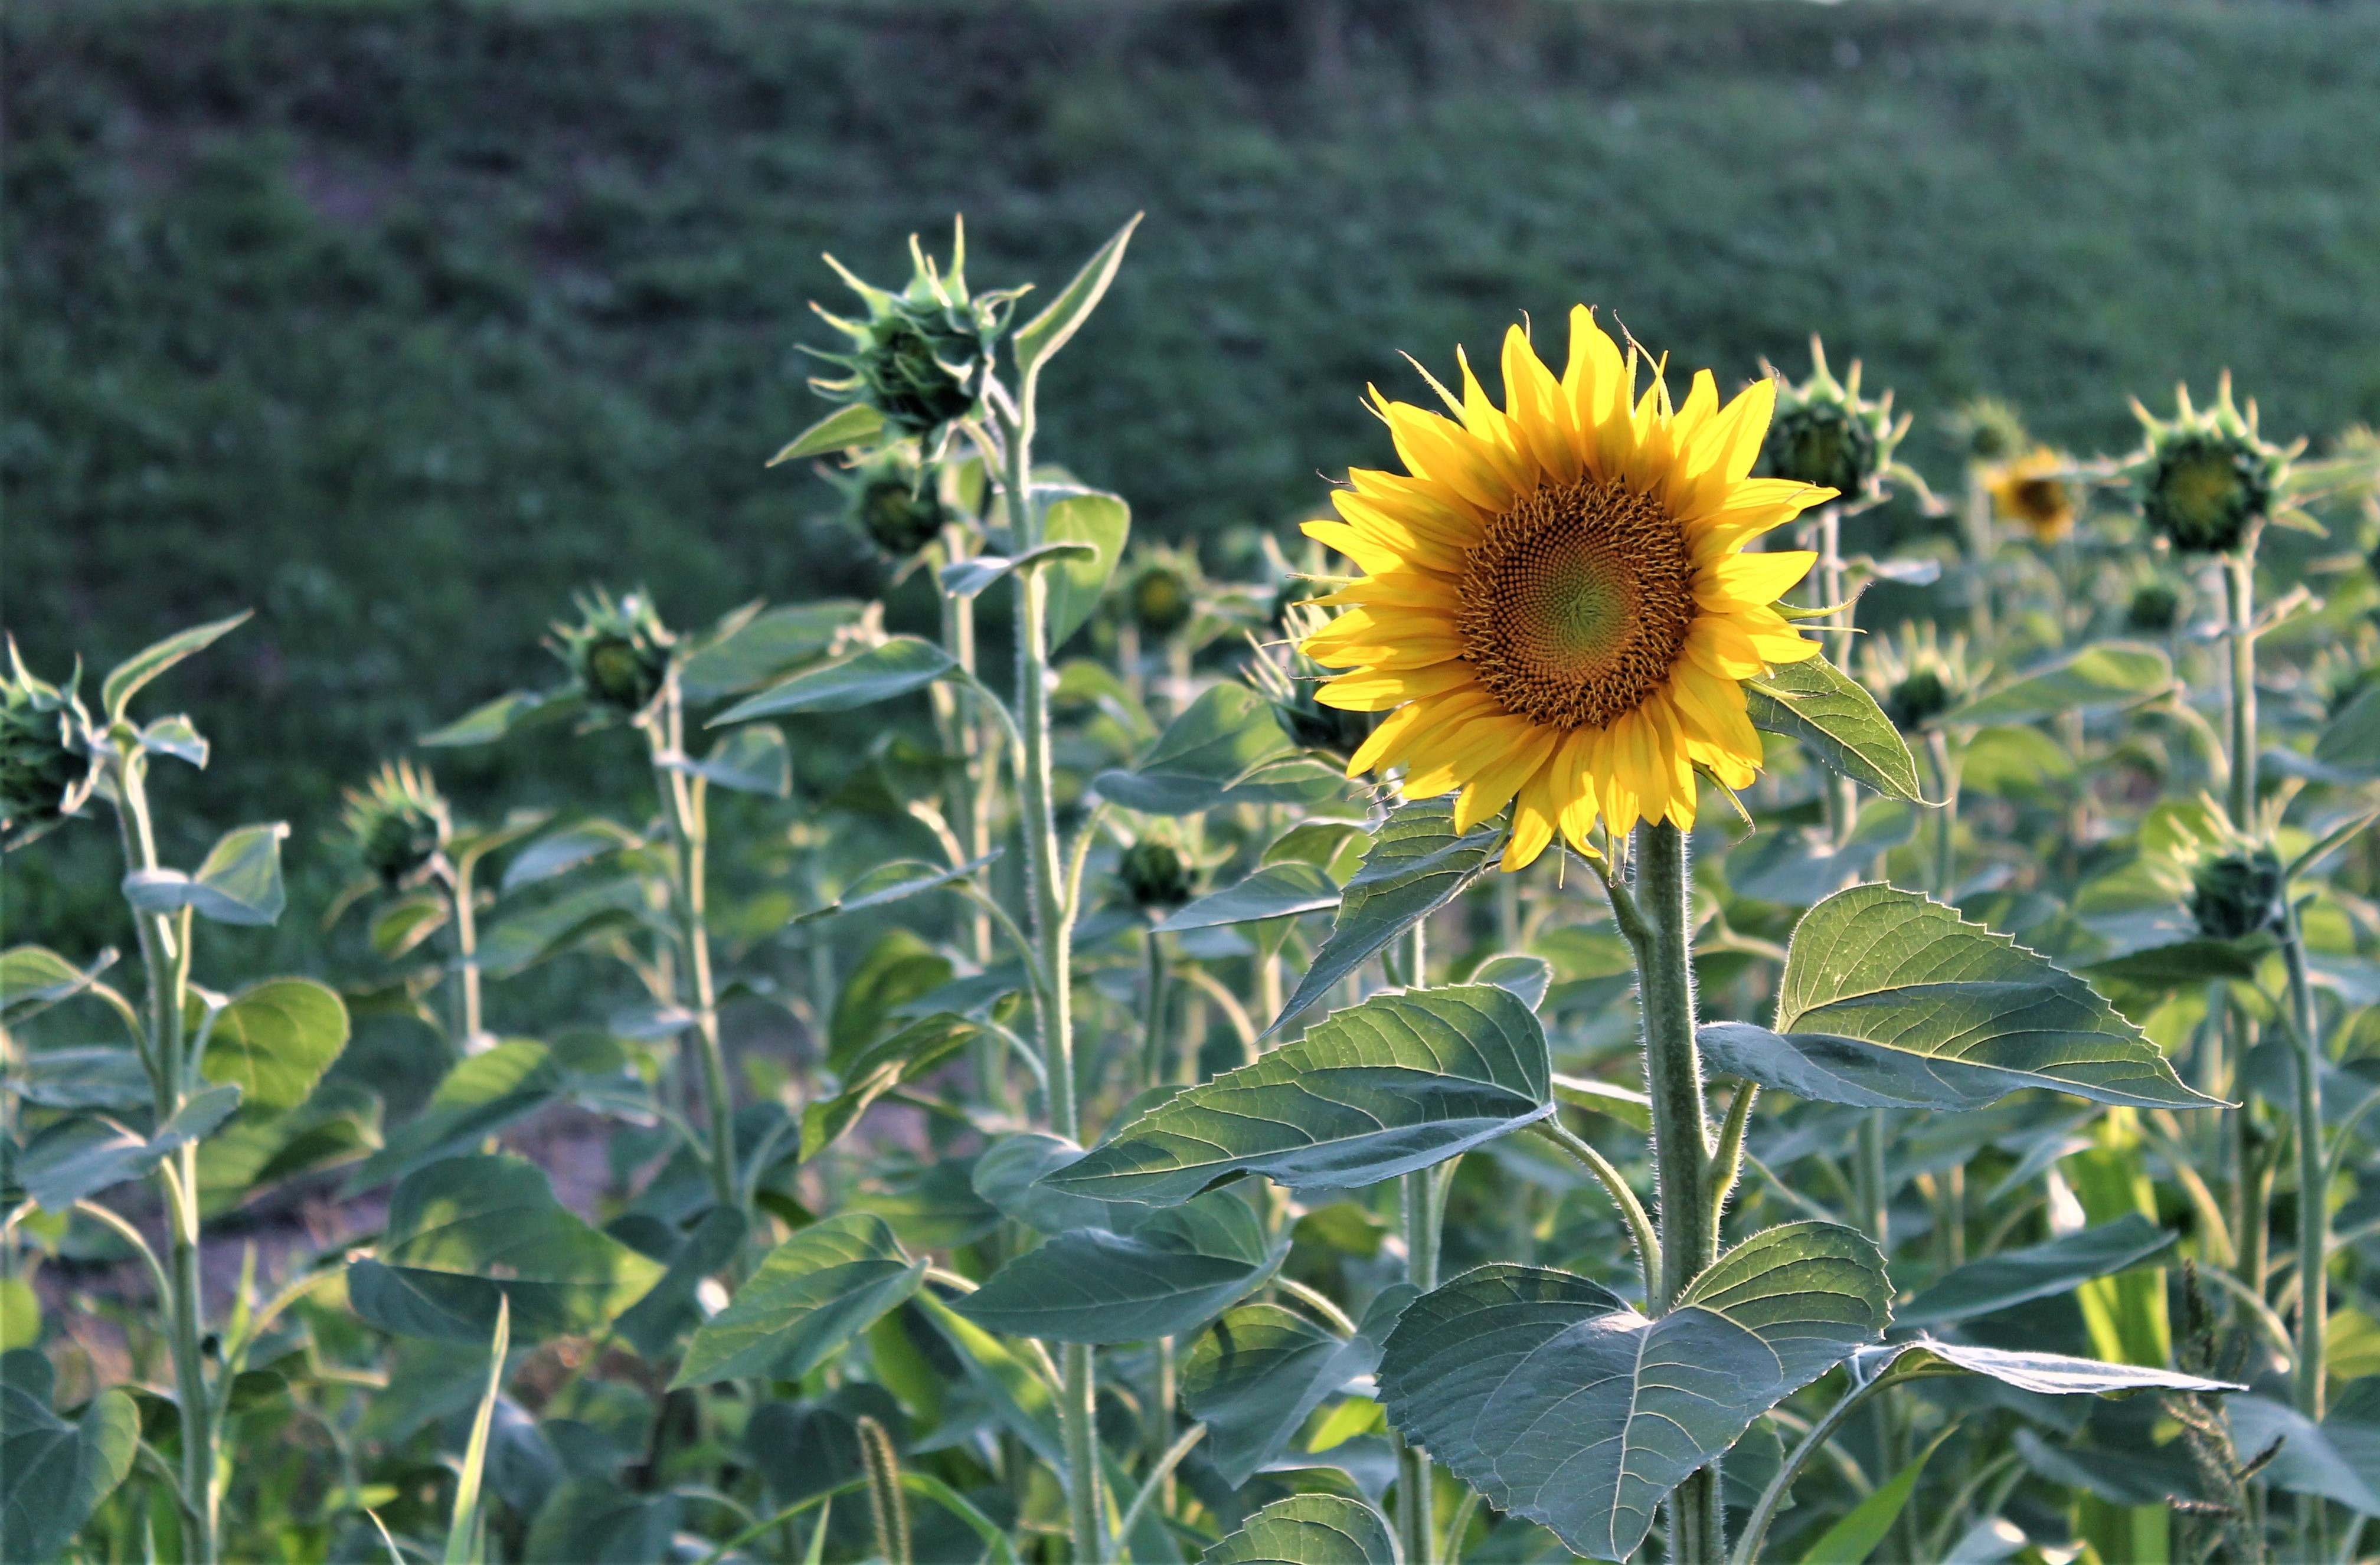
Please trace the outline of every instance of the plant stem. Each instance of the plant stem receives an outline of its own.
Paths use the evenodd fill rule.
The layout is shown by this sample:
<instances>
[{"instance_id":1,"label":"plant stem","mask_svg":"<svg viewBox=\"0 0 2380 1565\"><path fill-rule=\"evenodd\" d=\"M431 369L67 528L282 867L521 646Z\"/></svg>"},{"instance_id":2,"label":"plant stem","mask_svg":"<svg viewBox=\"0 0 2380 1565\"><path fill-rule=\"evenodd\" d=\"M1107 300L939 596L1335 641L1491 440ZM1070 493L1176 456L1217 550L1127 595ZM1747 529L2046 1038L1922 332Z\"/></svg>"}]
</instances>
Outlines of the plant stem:
<instances>
[{"instance_id":1,"label":"plant stem","mask_svg":"<svg viewBox=\"0 0 2380 1565\"><path fill-rule=\"evenodd\" d=\"M1397 1522L1406 1561L1428 1560L1436 1544L1432 1464L1426 1451L1399 1440L1396 1447L1399 1464ZM1403 1174L1399 1184L1402 1235L1406 1250L1406 1280L1425 1294L1437 1287L1438 1237L1435 1227L1434 1170L1422 1170ZM1411 932L1405 965L1408 986L1416 989L1425 986L1427 967L1427 922L1416 921Z\"/></svg>"},{"instance_id":2,"label":"plant stem","mask_svg":"<svg viewBox=\"0 0 2380 1565\"><path fill-rule=\"evenodd\" d=\"M477 858L467 855L461 862L449 865L446 871L455 940L455 1035L453 1045L457 1055L473 1053L483 1029L481 976L476 963L476 916L474 879Z\"/></svg>"},{"instance_id":3,"label":"plant stem","mask_svg":"<svg viewBox=\"0 0 2380 1565\"><path fill-rule=\"evenodd\" d=\"M658 756L684 757L684 705L674 668L668 678L658 724L648 732L657 757L654 775L672 838L675 884L672 888L695 1024L692 1030L699 1053L710 1140L709 1161L714 1197L722 1207L737 1204L737 1189L733 1103L720 1035L706 919L707 845L706 780L658 763Z\"/></svg>"},{"instance_id":4,"label":"plant stem","mask_svg":"<svg viewBox=\"0 0 2380 1565\"><path fill-rule=\"evenodd\" d=\"M1633 933L1644 1020L1646 1075L1651 1104L1653 1155L1659 1192L1658 1218L1662 1260L1647 1314L1667 1314L1692 1280L1717 1259L1717 1231L1708 1184L1714 1147L1696 1039L1691 959L1692 921L1686 836L1675 824L1666 821L1640 826L1636 833L1635 902L1639 926ZM1670 1498L1671 1558L1682 1565L1713 1565L1724 1555L1724 1526L1717 1461L1685 1479Z\"/></svg>"},{"instance_id":5,"label":"plant stem","mask_svg":"<svg viewBox=\"0 0 2380 1565\"><path fill-rule=\"evenodd\" d=\"M1926 735L1926 752L1934 773L1941 805L1935 814L1934 894L1937 901L1949 902L1956 881L1955 836L1958 814L1958 770L1951 754L1948 736L1939 727L1931 729Z\"/></svg>"},{"instance_id":6,"label":"plant stem","mask_svg":"<svg viewBox=\"0 0 2380 1565\"><path fill-rule=\"evenodd\" d=\"M213 1565L218 1556L219 1486L215 1425L203 1360L203 1298L200 1266L197 1146L191 1143L170 1156L157 1171L170 1229L166 1307L181 1438L186 1559L194 1565ZM133 908L148 988L148 1061L155 1120L161 1126L186 1105L196 1073L195 1062L184 1060L184 1014L191 953L191 921L187 907L178 919ZM135 735L119 723L109 765L126 862L130 870L158 868L141 754Z\"/></svg>"},{"instance_id":7,"label":"plant stem","mask_svg":"<svg viewBox=\"0 0 2380 1565\"><path fill-rule=\"evenodd\" d=\"M1169 985L1168 964L1162 938L1152 927L1144 932L1145 982L1144 1045L1142 1062L1143 1087L1161 1086L1167 1068L1165 1049L1167 1035L1165 1024Z\"/></svg>"},{"instance_id":8,"label":"plant stem","mask_svg":"<svg viewBox=\"0 0 2380 1565\"><path fill-rule=\"evenodd\" d=\"M1840 548L1841 507L1832 503L1821 508L1817 520L1819 556L1817 566L1819 606L1839 604L1844 601L1845 574ZM1857 787L1850 779L1829 771L1827 777L1826 809L1832 842L1839 846L1849 842L1856 825L1859 805ZM1852 613L1847 606L1829 616L1823 630L1828 658L1837 668L1849 673L1852 636Z\"/></svg>"},{"instance_id":9,"label":"plant stem","mask_svg":"<svg viewBox=\"0 0 2380 1565\"><path fill-rule=\"evenodd\" d=\"M2318 1030L2319 1015L2308 979L2305 950L2295 910L2285 892L2283 952L2289 981L2295 1082L2298 1169L2299 1303L2297 1327L2296 1401L2300 1412L2318 1423L2325 1413L2326 1257L2329 1248L2327 1197L2328 1158L2324 1145L2321 1070L2325 1061Z\"/></svg>"},{"instance_id":10,"label":"plant stem","mask_svg":"<svg viewBox=\"0 0 2380 1565\"><path fill-rule=\"evenodd\" d=\"M2246 834L2254 831L2257 792L2258 748L2253 618L2253 542L2224 560L2229 620L2230 681L2228 714L2230 731L2229 763L2229 810L2235 829Z\"/></svg>"}]
</instances>

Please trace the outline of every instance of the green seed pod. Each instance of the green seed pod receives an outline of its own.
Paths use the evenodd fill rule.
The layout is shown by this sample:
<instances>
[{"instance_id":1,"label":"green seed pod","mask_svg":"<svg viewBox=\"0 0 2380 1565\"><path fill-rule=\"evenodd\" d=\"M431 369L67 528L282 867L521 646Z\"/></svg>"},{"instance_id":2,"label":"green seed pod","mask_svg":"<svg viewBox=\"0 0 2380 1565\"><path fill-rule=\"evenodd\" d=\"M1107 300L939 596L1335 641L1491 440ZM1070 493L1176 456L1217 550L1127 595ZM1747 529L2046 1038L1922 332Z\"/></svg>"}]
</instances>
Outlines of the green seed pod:
<instances>
[{"instance_id":1,"label":"green seed pod","mask_svg":"<svg viewBox=\"0 0 2380 1565\"><path fill-rule=\"evenodd\" d=\"M405 761L383 765L364 789L347 790L341 822L354 855L387 887L394 888L414 878L430 866L452 836L451 815L430 773Z\"/></svg>"},{"instance_id":2,"label":"green seed pod","mask_svg":"<svg viewBox=\"0 0 2380 1565\"><path fill-rule=\"evenodd\" d=\"M2247 543L2270 515L2293 454L2259 438L2253 401L2243 409L2234 405L2228 373L2221 379L2216 403L2204 411L2192 406L2186 386L2177 388L2177 414L2169 420L2157 420L2136 402L2133 408L2146 429L2144 443L2123 467L2145 526L2183 553L2229 553Z\"/></svg>"},{"instance_id":3,"label":"green seed pod","mask_svg":"<svg viewBox=\"0 0 2380 1565\"><path fill-rule=\"evenodd\" d=\"M629 716L643 711L657 698L667 678L674 636L665 627L644 592L630 592L615 601L601 590L577 600L582 616L577 625L555 625L556 646L582 692L594 703Z\"/></svg>"},{"instance_id":4,"label":"green seed pod","mask_svg":"<svg viewBox=\"0 0 2380 1565\"><path fill-rule=\"evenodd\" d=\"M2182 597L2180 589L2171 582L2159 578L2144 583L2134 591L2127 606L2125 622L2128 629L2138 633L2161 634L2170 632L2180 622L2182 611Z\"/></svg>"},{"instance_id":5,"label":"green seed pod","mask_svg":"<svg viewBox=\"0 0 2380 1565\"><path fill-rule=\"evenodd\" d=\"M1791 384L1772 366L1763 366L1779 385L1776 408L1763 450L1762 469L1769 476L1832 488L1844 502L1876 501L1884 498L1884 481L1910 420L1892 419L1890 392L1874 401L1860 394L1861 367L1854 360L1846 380L1838 381L1828 368L1821 342L1813 336L1814 373L1805 382Z\"/></svg>"},{"instance_id":6,"label":"green seed pod","mask_svg":"<svg viewBox=\"0 0 2380 1565\"><path fill-rule=\"evenodd\" d=\"M2277 926L2281 918L2282 867L2271 850L2259 848L2251 852L2231 854L2204 861L2193 871L2190 909L2202 933L2215 940L2234 940Z\"/></svg>"},{"instance_id":7,"label":"green seed pod","mask_svg":"<svg viewBox=\"0 0 2380 1565\"><path fill-rule=\"evenodd\" d=\"M1175 908L1190 900L1193 885L1191 872L1175 848L1160 840L1144 839L1124 849L1118 866L1118 879L1135 906L1145 911Z\"/></svg>"},{"instance_id":8,"label":"green seed pod","mask_svg":"<svg viewBox=\"0 0 2380 1565\"><path fill-rule=\"evenodd\" d=\"M851 340L847 352L805 351L848 372L840 377L812 380L812 388L833 401L863 403L876 409L894 434L921 438L937 450L950 425L973 414L990 380L995 346L1008 328L1018 289L970 296L964 278L965 248L963 224L957 230L948 273L937 268L912 236L913 278L898 295L864 283L831 257L825 258L867 305L864 318L848 321L819 309L820 315Z\"/></svg>"},{"instance_id":9,"label":"green seed pod","mask_svg":"<svg viewBox=\"0 0 2380 1565\"><path fill-rule=\"evenodd\" d=\"M79 740L87 720L75 693L79 669L63 690L30 674L11 639L8 644L8 669L0 674L0 825L12 830L45 827L79 809L94 780L94 759Z\"/></svg>"}]
</instances>

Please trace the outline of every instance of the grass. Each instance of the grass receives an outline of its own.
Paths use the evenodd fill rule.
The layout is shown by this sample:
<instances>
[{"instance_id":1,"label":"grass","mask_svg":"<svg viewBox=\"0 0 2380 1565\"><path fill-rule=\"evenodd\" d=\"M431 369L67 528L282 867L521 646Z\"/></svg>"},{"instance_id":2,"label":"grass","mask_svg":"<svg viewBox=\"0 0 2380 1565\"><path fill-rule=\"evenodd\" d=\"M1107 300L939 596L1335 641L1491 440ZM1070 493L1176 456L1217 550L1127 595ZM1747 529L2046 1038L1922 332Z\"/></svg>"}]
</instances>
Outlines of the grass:
<instances>
[{"instance_id":1,"label":"grass","mask_svg":"<svg viewBox=\"0 0 2380 1565\"><path fill-rule=\"evenodd\" d=\"M819 251L897 280L905 236L967 213L976 278L1050 284L1135 209L1150 212L1111 304L1052 374L1057 448L1135 502L1142 528L1189 538L1311 514L1329 474L1389 455L1356 398L1367 380L1415 395L1401 348L1446 373L1456 341L1487 354L1506 322L1593 300L1682 362L1747 377L1764 354L1797 373L1813 328L1919 412L1918 460L1950 472L1926 424L1977 390L2014 396L2046 434L2089 448L2130 443L2119 385L2155 400L2230 365L2283 434L2380 417L2380 7L2264 5L1301 4L406 6L316 4L20 5L6 22L6 619L40 668L106 662L179 624L254 604L261 621L178 687L219 742L203 802L224 820L292 811L307 832L379 753L505 685L549 677L538 636L578 585L646 581L683 623L750 597L874 591L880 568L827 521L832 492L760 458L819 412L794 344L823 337L802 305L840 292ZM579 753L556 747L442 764L467 796L531 794ZM11 866L13 893L47 896L65 867Z\"/></svg>"}]
</instances>

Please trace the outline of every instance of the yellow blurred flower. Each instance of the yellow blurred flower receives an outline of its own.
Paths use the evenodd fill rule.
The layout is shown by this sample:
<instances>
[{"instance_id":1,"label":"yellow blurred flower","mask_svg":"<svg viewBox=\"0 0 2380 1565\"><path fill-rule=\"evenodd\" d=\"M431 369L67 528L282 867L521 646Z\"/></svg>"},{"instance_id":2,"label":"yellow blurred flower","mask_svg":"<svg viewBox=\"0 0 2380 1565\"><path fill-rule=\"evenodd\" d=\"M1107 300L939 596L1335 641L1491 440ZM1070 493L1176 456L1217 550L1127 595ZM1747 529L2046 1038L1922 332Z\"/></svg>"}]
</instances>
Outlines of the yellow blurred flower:
<instances>
[{"instance_id":1,"label":"yellow blurred flower","mask_svg":"<svg viewBox=\"0 0 2380 1565\"><path fill-rule=\"evenodd\" d=\"M2070 459L2046 447L2038 447L1992 469L1986 485L1995 507L2002 516L2024 525L2040 542L2053 542L2071 533L2078 511L2078 491L2067 475L2073 467Z\"/></svg>"},{"instance_id":2,"label":"yellow blurred flower","mask_svg":"<svg viewBox=\"0 0 2380 1565\"><path fill-rule=\"evenodd\" d=\"M1712 374L1700 370L1679 405L1658 375L1640 395L1637 350L1624 354L1582 306L1572 311L1568 365L1558 379L1517 328L1503 342L1504 407L1493 405L1464 358L1461 398L1439 387L1454 419L1371 394L1408 473L1359 470L1334 498L1341 520L1307 523L1305 532L1354 560L1367 575L1318 602L1345 610L1301 645L1321 665L1348 670L1317 692L1325 706L1390 714L1351 759L1349 774L1404 768L1404 794L1421 799L1461 789L1455 824L1464 830L1514 807L1505 868L1530 864L1559 832L1585 853L1598 818L1616 832L1644 821L1694 822L1698 766L1731 788L1749 784L1763 758L1742 685L1769 668L1819 654L1772 606L1815 563L1810 552L1740 552L1744 544L1835 493L1799 480L1750 478L1775 406L1776 386L1764 379L1722 407Z\"/></svg>"}]
</instances>

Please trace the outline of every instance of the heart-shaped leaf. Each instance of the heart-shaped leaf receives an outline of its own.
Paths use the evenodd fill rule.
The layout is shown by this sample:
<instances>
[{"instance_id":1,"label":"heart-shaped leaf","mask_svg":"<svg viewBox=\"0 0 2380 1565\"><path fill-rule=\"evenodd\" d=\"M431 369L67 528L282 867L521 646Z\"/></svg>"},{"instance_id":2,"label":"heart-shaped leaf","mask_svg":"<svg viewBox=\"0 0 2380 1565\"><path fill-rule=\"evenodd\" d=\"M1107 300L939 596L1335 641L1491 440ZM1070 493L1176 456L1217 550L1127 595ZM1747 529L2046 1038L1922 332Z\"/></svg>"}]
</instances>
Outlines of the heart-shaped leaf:
<instances>
[{"instance_id":1,"label":"heart-shaped leaf","mask_svg":"<svg viewBox=\"0 0 2380 1565\"><path fill-rule=\"evenodd\" d=\"M1724 1452L1759 1414L1878 1336L1889 1316L1883 1258L1866 1237L1836 1224L1803 1222L1766 1231L1740 1244L1693 1281L1670 1314L1649 1320L1597 1284L1566 1273L1502 1263L1476 1269L1413 1302L1390 1339L1378 1377L1390 1422L1496 1505L1548 1526L1574 1551L1605 1559L1628 1559L1644 1539L1660 1502L1680 1481Z\"/></svg>"},{"instance_id":2,"label":"heart-shaped leaf","mask_svg":"<svg viewBox=\"0 0 2380 1565\"><path fill-rule=\"evenodd\" d=\"M678 1387L754 1377L796 1379L808 1374L875 1320L916 1293L927 1263L908 1256L884 1220L869 1214L847 1213L805 1228L771 1252L724 1308L698 1330L673 1385Z\"/></svg>"},{"instance_id":3,"label":"heart-shaped leaf","mask_svg":"<svg viewBox=\"0 0 2380 1565\"><path fill-rule=\"evenodd\" d=\"M8 1369L32 1368L31 1376L10 1373L0 1384L0 1560L48 1561L62 1553L98 1506L127 1476L139 1446L140 1413L132 1398L120 1390L107 1390L93 1398L77 1423L59 1417L50 1407L48 1379L32 1362L39 1354L7 1354Z\"/></svg>"},{"instance_id":4,"label":"heart-shaped leaf","mask_svg":"<svg viewBox=\"0 0 2380 1565\"><path fill-rule=\"evenodd\" d=\"M1238 1530L1207 1548L1201 1565L1406 1565L1387 1521L1365 1502L1334 1495L1316 1493L1293 1496L1260 1508Z\"/></svg>"},{"instance_id":5,"label":"heart-shaped leaf","mask_svg":"<svg viewBox=\"0 0 2380 1565\"><path fill-rule=\"evenodd\" d=\"M1211 1318L1270 1278L1287 1250L1287 1239L1269 1245L1260 1221L1234 1192L1218 1191L1148 1218L1124 1235L1101 1229L1076 1229L1059 1235L1008 1262L979 1289L954 1303L956 1312L990 1330L1011 1336L1099 1345L1180 1335Z\"/></svg>"},{"instance_id":6,"label":"heart-shaped leaf","mask_svg":"<svg viewBox=\"0 0 2380 1565\"><path fill-rule=\"evenodd\" d=\"M1765 676L1745 685L1749 718L1757 729L1801 741L1819 761L1839 773L1884 795L1913 802L1924 801L1913 758L1901 735L1864 686L1848 677L1821 656L1774 668Z\"/></svg>"},{"instance_id":7,"label":"heart-shaped leaf","mask_svg":"<svg viewBox=\"0 0 2380 1565\"><path fill-rule=\"evenodd\" d=\"M1906 1327L1937 1325L1980 1316L2034 1299L2063 1294L2082 1282L2125 1271L2169 1249L2179 1236L2134 1212L2112 1222L2062 1235L2043 1244L1998 1253L1951 1270L1896 1312L1896 1324Z\"/></svg>"},{"instance_id":8,"label":"heart-shaped leaf","mask_svg":"<svg viewBox=\"0 0 2380 1565\"><path fill-rule=\"evenodd\" d=\"M1121 496L1102 491L1074 489L1054 490L1037 486L1036 500L1041 510L1041 535L1044 547L1064 544L1087 546L1088 553L1068 553L1047 571L1049 648L1053 652L1063 646L1096 611L1119 564L1130 534L1130 507Z\"/></svg>"},{"instance_id":9,"label":"heart-shaped leaf","mask_svg":"<svg viewBox=\"0 0 2380 1565\"><path fill-rule=\"evenodd\" d=\"M1333 928L1292 997L1267 1030L1277 1029L1327 994L1332 986L1420 920L1439 910L1491 867L1500 851L1505 831L1501 821L1483 824L1463 834L1453 827L1454 801L1449 798L1405 804L1390 813L1345 888Z\"/></svg>"},{"instance_id":10,"label":"heart-shaped leaf","mask_svg":"<svg viewBox=\"0 0 2380 1565\"><path fill-rule=\"evenodd\" d=\"M1103 1201L1072 1194L1038 1183L1044 1176L1079 1161L1085 1151L1072 1141L1043 1132L1023 1132L1000 1138L978 1159L971 1179L975 1192L1007 1218L1050 1235L1082 1228L1100 1228L1123 1232L1148 1215L1148 1207L1132 1203Z\"/></svg>"},{"instance_id":11,"label":"heart-shaped leaf","mask_svg":"<svg viewBox=\"0 0 2380 1565\"><path fill-rule=\"evenodd\" d=\"M1313 1411L1355 1378L1377 1369L1387 1338L1417 1291L1397 1283L1377 1296L1353 1338L1342 1338L1293 1311L1266 1303L1232 1309L1197 1341L1183 1371L1182 1396L1191 1413L1209 1427L1207 1454L1230 1483L1241 1486L1283 1452Z\"/></svg>"},{"instance_id":12,"label":"heart-shaped leaf","mask_svg":"<svg viewBox=\"0 0 2380 1565\"><path fill-rule=\"evenodd\" d=\"M2184 1108L2215 1104L2181 1083L2157 1047L2079 978L1942 904L1879 883L1843 890L1813 908L1795 930L1779 989L1774 1030L1742 1023L1713 1023L1699 1030L1703 1050L1713 1068L1807 1098L1867 1107L1977 1109L2022 1087L2045 1087L2109 1104Z\"/></svg>"},{"instance_id":13,"label":"heart-shaped leaf","mask_svg":"<svg viewBox=\"0 0 2380 1565\"><path fill-rule=\"evenodd\" d=\"M281 1111L301 1104L346 1044L350 1029L346 1006L335 992L310 978L285 977L265 980L242 991L214 1015L200 1068L208 1081L237 1083L242 1090L242 1104L251 1110Z\"/></svg>"},{"instance_id":14,"label":"heart-shaped leaf","mask_svg":"<svg viewBox=\"0 0 2380 1565\"><path fill-rule=\"evenodd\" d=\"M847 710L875 704L924 687L951 674L957 665L945 649L919 637L899 636L832 663L804 671L742 701L709 721L714 726L791 713Z\"/></svg>"},{"instance_id":15,"label":"heart-shaped leaf","mask_svg":"<svg viewBox=\"0 0 2380 1565\"><path fill-rule=\"evenodd\" d=\"M512 1333L522 1341L597 1329L632 1304L660 1278L663 1267L587 1226L555 1199L543 1171L516 1157L476 1155L448 1159L411 1173L395 1188L377 1256L350 1264L346 1286L357 1314L386 1331L453 1341L484 1342L492 1331L501 1300L509 1301Z\"/></svg>"},{"instance_id":16,"label":"heart-shaped leaf","mask_svg":"<svg viewBox=\"0 0 2380 1565\"><path fill-rule=\"evenodd\" d=\"M1160 1205L1182 1201L1230 1174L1255 1171L1293 1187L1364 1185L1425 1168L1553 1112L1549 1061L1542 1025L1519 996L1492 985L1469 985L1378 994L1317 1025L1304 1037L1170 1099L1135 1120L1080 1161L1044 1178L1047 1186L1085 1196Z\"/></svg>"},{"instance_id":17,"label":"heart-shaped leaf","mask_svg":"<svg viewBox=\"0 0 2380 1565\"><path fill-rule=\"evenodd\" d=\"M1342 898L1341 888L1320 868L1309 863L1293 861L1265 866L1232 886L1188 904L1157 926L1160 932L1174 932L1227 926L1337 907Z\"/></svg>"}]
</instances>

